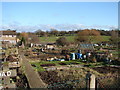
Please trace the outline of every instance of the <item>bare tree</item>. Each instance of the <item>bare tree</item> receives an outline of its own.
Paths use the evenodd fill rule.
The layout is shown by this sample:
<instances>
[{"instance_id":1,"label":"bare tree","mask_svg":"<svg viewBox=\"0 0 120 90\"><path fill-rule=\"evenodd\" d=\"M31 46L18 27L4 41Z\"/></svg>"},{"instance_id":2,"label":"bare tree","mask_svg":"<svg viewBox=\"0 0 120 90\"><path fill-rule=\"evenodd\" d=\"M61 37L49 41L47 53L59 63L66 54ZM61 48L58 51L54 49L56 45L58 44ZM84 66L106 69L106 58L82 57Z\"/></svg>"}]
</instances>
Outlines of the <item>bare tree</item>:
<instances>
[{"instance_id":1,"label":"bare tree","mask_svg":"<svg viewBox=\"0 0 120 90\"><path fill-rule=\"evenodd\" d=\"M28 33L24 32L23 31L20 35L21 39L21 43L24 43L22 44L27 45L29 41L28 38Z\"/></svg>"},{"instance_id":2,"label":"bare tree","mask_svg":"<svg viewBox=\"0 0 120 90\"><path fill-rule=\"evenodd\" d=\"M28 37L29 35L29 42L32 43L39 43L40 41L39 37L33 33L29 33Z\"/></svg>"},{"instance_id":3,"label":"bare tree","mask_svg":"<svg viewBox=\"0 0 120 90\"><path fill-rule=\"evenodd\" d=\"M41 36L39 37L46 36L47 36L47 33L39 29L40 30L35 31L36 35Z\"/></svg>"},{"instance_id":4,"label":"bare tree","mask_svg":"<svg viewBox=\"0 0 120 90\"><path fill-rule=\"evenodd\" d=\"M56 40L56 44L59 46L62 46L69 45L69 43L65 37L60 37L60 38Z\"/></svg>"},{"instance_id":5,"label":"bare tree","mask_svg":"<svg viewBox=\"0 0 120 90\"><path fill-rule=\"evenodd\" d=\"M110 40L111 44L115 45L119 45L118 44L120 41L120 39L118 35L118 31L116 30L112 30L111 32L111 36Z\"/></svg>"},{"instance_id":6,"label":"bare tree","mask_svg":"<svg viewBox=\"0 0 120 90\"><path fill-rule=\"evenodd\" d=\"M94 38L99 39L100 33L100 32L94 29L90 30L88 29L84 29L86 30L83 30L79 32L78 33L75 39L77 42L89 42L89 43L93 42Z\"/></svg>"},{"instance_id":7,"label":"bare tree","mask_svg":"<svg viewBox=\"0 0 120 90\"><path fill-rule=\"evenodd\" d=\"M56 36L58 36L59 33L60 32L55 29L51 29L50 34Z\"/></svg>"}]
</instances>

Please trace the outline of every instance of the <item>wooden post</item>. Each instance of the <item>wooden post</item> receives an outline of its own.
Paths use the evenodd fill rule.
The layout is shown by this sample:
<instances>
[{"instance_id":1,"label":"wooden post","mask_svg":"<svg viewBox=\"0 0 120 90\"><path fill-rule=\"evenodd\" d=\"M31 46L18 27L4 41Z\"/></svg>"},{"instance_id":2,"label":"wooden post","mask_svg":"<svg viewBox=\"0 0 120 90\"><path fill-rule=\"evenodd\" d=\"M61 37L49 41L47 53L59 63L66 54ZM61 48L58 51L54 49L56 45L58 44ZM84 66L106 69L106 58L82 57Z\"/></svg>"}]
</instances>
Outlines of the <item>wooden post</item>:
<instances>
[{"instance_id":1,"label":"wooden post","mask_svg":"<svg viewBox=\"0 0 120 90\"><path fill-rule=\"evenodd\" d=\"M18 48L16 46L15 50L15 54L19 55L18 54Z\"/></svg>"},{"instance_id":2,"label":"wooden post","mask_svg":"<svg viewBox=\"0 0 120 90\"><path fill-rule=\"evenodd\" d=\"M88 71L86 75L86 90L89 90L90 88L90 79L91 73Z\"/></svg>"},{"instance_id":3,"label":"wooden post","mask_svg":"<svg viewBox=\"0 0 120 90\"><path fill-rule=\"evenodd\" d=\"M95 75L91 74L89 70L88 73L86 75L86 89L89 90L95 90Z\"/></svg>"},{"instance_id":4,"label":"wooden post","mask_svg":"<svg viewBox=\"0 0 120 90\"><path fill-rule=\"evenodd\" d=\"M22 43L22 48L26 47L25 46L23 42Z\"/></svg>"},{"instance_id":5,"label":"wooden post","mask_svg":"<svg viewBox=\"0 0 120 90\"><path fill-rule=\"evenodd\" d=\"M90 78L90 89L95 90L95 75L93 73Z\"/></svg>"}]
</instances>

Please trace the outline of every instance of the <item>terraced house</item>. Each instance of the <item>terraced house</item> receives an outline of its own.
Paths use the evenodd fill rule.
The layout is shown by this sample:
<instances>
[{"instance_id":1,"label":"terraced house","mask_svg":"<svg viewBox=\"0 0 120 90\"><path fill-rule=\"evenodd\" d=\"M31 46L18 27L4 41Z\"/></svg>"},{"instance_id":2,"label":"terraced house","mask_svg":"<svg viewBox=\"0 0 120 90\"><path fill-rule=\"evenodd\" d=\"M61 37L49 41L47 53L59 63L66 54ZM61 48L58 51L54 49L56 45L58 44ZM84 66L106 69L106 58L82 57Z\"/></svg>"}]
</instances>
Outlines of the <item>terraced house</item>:
<instances>
[{"instance_id":1,"label":"terraced house","mask_svg":"<svg viewBox=\"0 0 120 90\"><path fill-rule=\"evenodd\" d=\"M15 30L7 30L5 31L1 31L0 37L0 41L4 42L2 43L7 43L16 44L17 43L16 32Z\"/></svg>"}]
</instances>

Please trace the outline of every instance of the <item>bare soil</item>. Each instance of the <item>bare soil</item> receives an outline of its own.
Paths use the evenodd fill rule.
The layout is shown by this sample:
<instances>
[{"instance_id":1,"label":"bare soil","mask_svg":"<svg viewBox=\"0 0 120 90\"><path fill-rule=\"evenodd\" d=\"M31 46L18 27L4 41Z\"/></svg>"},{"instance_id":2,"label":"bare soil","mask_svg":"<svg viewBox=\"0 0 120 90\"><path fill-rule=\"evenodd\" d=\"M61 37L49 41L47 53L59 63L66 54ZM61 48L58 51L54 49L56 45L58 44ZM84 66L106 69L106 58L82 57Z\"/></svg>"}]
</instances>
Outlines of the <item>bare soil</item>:
<instances>
[{"instance_id":1,"label":"bare soil","mask_svg":"<svg viewBox=\"0 0 120 90\"><path fill-rule=\"evenodd\" d=\"M112 73L110 74L118 73L119 76L120 74L120 67L110 67L106 66L108 67L95 67L91 69L93 69L100 73L105 74Z\"/></svg>"}]
</instances>

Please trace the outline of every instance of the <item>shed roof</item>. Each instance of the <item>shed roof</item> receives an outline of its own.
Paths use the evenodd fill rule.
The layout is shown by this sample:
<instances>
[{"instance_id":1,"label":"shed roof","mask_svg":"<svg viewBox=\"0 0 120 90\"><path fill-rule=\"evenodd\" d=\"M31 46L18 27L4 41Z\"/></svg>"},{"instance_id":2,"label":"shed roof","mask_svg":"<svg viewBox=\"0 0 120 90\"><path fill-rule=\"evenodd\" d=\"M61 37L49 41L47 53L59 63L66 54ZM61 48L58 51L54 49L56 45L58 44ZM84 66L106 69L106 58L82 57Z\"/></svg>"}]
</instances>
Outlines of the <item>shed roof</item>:
<instances>
[{"instance_id":1,"label":"shed roof","mask_svg":"<svg viewBox=\"0 0 120 90\"><path fill-rule=\"evenodd\" d=\"M93 44L80 44L80 49L92 49L93 51L94 47Z\"/></svg>"}]
</instances>

